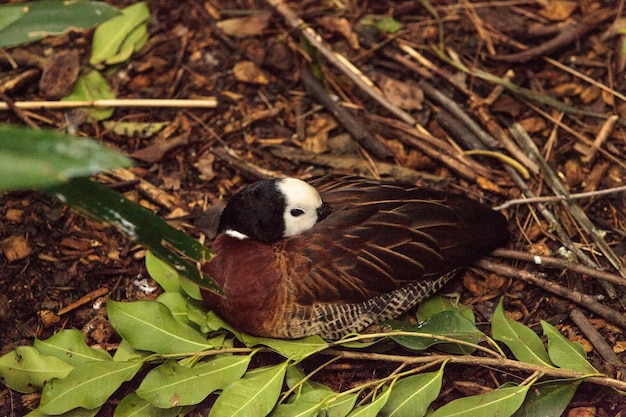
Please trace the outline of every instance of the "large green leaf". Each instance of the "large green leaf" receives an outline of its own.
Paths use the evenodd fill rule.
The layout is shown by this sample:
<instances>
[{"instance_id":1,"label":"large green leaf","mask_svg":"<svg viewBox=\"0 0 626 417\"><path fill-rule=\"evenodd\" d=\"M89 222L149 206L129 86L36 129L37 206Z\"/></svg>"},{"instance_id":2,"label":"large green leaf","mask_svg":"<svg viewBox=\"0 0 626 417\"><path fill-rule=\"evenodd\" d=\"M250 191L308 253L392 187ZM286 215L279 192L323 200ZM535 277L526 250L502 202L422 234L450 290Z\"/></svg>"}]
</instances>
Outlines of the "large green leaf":
<instances>
[{"instance_id":1,"label":"large green leaf","mask_svg":"<svg viewBox=\"0 0 626 417\"><path fill-rule=\"evenodd\" d=\"M174 228L150 211L133 202L102 184L92 181L87 178L75 178L67 183L47 189L48 193L56 196L73 209L94 219L112 224L131 239L135 240L149 250L156 256L171 265L183 276L199 285L221 294L221 290L212 279L199 270L199 264L210 259L211 255L209 248L179 230Z\"/></svg>"},{"instance_id":2,"label":"large green leaf","mask_svg":"<svg viewBox=\"0 0 626 417\"><path fill-rule=\"evenodd\" d=\"M45 340L35 339L34 346L43 354L57 357L74 366L84 362L97 361L108 361L113 360L106 350L91 348L86 344L83 334L79 331L75 329L65 329Z\"/></svg>"},{"instance_id":3,"label":"large green leaf","mask_svg":"<svg viewBox=\"0 0 626 417\"><path fill-rule=\"evenodd\" d=\"M165 409L157 407L133 393L131 393L122 399L115 409L113 417L177 417L182 408L183 407L174 407Z\"/></svg>"},{"instance_id":4,"label":"large green leaf","mask_svg":"<svg viewBox=\"0 0 626 417\"><path fill-rule=\"evenodd\" d=\"M200 363L190 368L181 366L175 361L169 360L160 366L150 371L146 376L136 392L138 396L160 408L169 408L177 406L194 405L205 399L208 395L217 390L221 390L233 382L240 379L246 371L251 358L250 356L221 356L212 360Z\"/></svg>"},{"instance_id":5,"label":"large green leaf","mask_svg":"<svg viewBox=\"0 0 626 417\"><path fill-rule=\"evenodd\" d=\"M429 347L437 344L440 349L444 349L448 352L465 354L473 352L474 348L461 344L457 344L444 340L438 339L437 335L457 339L471 343L476 343L484 338L484 334L469 320L456 311L450 310L437 313L422 323L415 325L408 324L400 321L390 321L389 324L392 329L408 332L424 333L434 335L431 337L399 335L395 335L391 334L391 338L399 344L409 349L418 351L427 349Z\"/></svg>"},{"instance_id":6,"label":"large green leaf","mask_svg":"<svg viewBox=\"0 0 626 417\"><path fill-rule=\"evenodd\" d=\"M54 356L43 355L34 346L19 346L14 350L0 357L0 380L8 387L19 392L25 393L29 393L37 391L41 389L47 381L53 378L63 378L70 374L74 367Z\"/></svg>"},{"instance_id":7,"label":"large green leaf","mask_svg":"<svg viewBox=\"0 0 626 417\"><path fill-rule=\"evenodd\" d=\"M579 343L571 341L564 337L555 327L544 321L541 322L543 330L548 339L548 353L553 363L561 368L574 370L590 374L598 374L599 372L587 361L585 352L583 346Z\"/></svg>"},{"instance_id":8,"label":"large green leaf","mask_svg":"<svg viewBox=\"0 0 626 417\"><path fill-rule=\"evenodd\" d=\"M347 416L352 417L377 417L382 408L383 408L389 399L392 389L389 387L384 387L383 390L384 390L377 398L367 405L357 407Z\"/></svg>"},{"instance_id":9,"label":"large green leaf","mask_svg":"<svg viewBox=\"0 0 626 417\"><path fill-rule=\"evenodd\" d=\"M69 30L88 29L113 17L119 13L114 7L102 2L78 0L69 1L53 0L45 0L26 3L13 3L0 6L0 47L12 46L37 41L47 36L61 34Z\"/></svg>"},{"instance_id":10,"label":"large green leaf","mask_svg":"<svg viewBox=\"0 0 626 417\"><path fill-rule=\"evenodd\" d=\"M488 393L474 396L461 398L453 401L441 407L428 417L474 417L478 416L485 417L508 417L513 415L522 404L531 385L522 386L499 388Z\"/></svg>"},{"instance_id":11,"label":"large green leaf","mask_svg":"<svg viewBox=\"0 0 626 417\"><path fill-rule=\"evenodd\" d=\"M202 300L202 295L197 285L187 280L181 280L180 275L172 266L156 256L152 252L148 251L146 255L146 268L151 277L167 292L182 292L197 300Z\"/></svg>"},{"instance_id":12,"label":"large green leaf","mask_svg":"<svg viewBox=\"0 0 626 417\"><path fill-rule=\"evenodd\" d=\"M63 183L72 178L91 175L104 170L132 165L131 160L122 153L104 146L95 141L71 136L50 130L37 130L20 126L0 124L0 191L14 189L39 188Z\"/></svg>"},{"instance_id":13,"label":"large green leaf","mask_svg":"<svg viewBox=\"0 0 626 417\"><path fill-rule=\"evenodd\" d=\"M119 388L122 383L131 379L141 367L142 362L95 361L82 363L76 366L68 376L62 379L53 379L47 382L42 391L41 400L38 410L47 414L57 415L79 407L89 409L93 409L100 406Z\"/></svg>"},{"instance_id":14,"label":"large green leaf","mask_svg":"<svg viewBox=\"0 0 626 417\"><path fill-rule=\"evenodd\" d=\"M217 399L209 414L209 417L240 417L247 416L262 417L267 415L274 408L281 390L285 373L287 366L287 361L277 365L254 369L250 371L241 379L234 382L225 388L221 395Z\"/></svg>"},{"instance_id":15,"label":"large green leaf","mask_svg":"<svg viewBox=\"0 0 626 417\"><path fill-rule=\"evenodd\" d=\"M553 366L541 340L534 331L522 324L508 318L504 313L503 303L501 299L492 318L492 334L493 338L506 344L508 348L512 351L517 360L524 362L542 366L553 367Z\"/></svg>"},{"instance_id":16,"label":"large green leaf","mask_svg":"<svg viewBox=\"0 0 626 417\"><path fill-rule=\"evenodd\" d=\"M455 311L475 324L475 317L472 309L464 305L457 302L453 302L450 298L439 295L434 295L419 304L416 315L417 315L418 322L422 322L443 311Z\"/></svg>"},{"instance_id":17,"label":"large green leaf","mask_svg":"<svg viewBox=\"0 0 626 417\"><path fill-rule=\"evenodd\" d=\"M379 413L380 417L420 417L425 415L429 406L438 396L440 392L442 384L444 365L438 371L419 374L403 378L397 381L394 385L388 401Z\"/></svg>"},{"instance_id":18,"label":"large green leaf","mask_svg":"<svg viewBox=\"0 0 626 417\"><path fill-rule=\"evenodd\" d=\"M574 395L577 388L583 380L580 379L576 380L571 380L549 381L534 384L528 393L522 406L515 412L514 417L534 417L538 416L545 417L560 417L568 406Z\"/></svg>"},{"instance_id":19,"label":"large green leaf","mask_svg":"<svg viewBox=\"0 0 626 417\"><path fill-rule=\"evenodd\" d=\"M127 341L136 349L163 354L196 352L212 348L202 334L193 328L175 319L165 305L155 301L146 300L131 302L118 302L107 300L107 310L109 318L113 327L123 339Z\"/></svg>"},{"instance_id":20,"label":"large green leaf","mask_svg":"<svg viewBox=\"0 0 626 417\"><path fill-rule=\"evenodd\" d=\"M294 360L298 360L318 351L323 348L328 346L329 344L320 337L316 335L310 336L304 338L291 340L283 339L266 338L253 336L246 334L240 334L241 340L244 343L248 346L254 346L261 345L269 347L278 353L287 358Z\"/></svg>"},{"instance_id":21,"label":"large green leaf","mask_svg":"<svg viewBox=\"0 0 626 417\"><path fill-rule=\"evenodd\" d=\"M121 62L129 58L132 53L140 48L145 42L147 38L147 32L146 28L150 15L149 8L145 2L138 2L121 10L121 14L100 25L94 33L92 44L92 55L90 59L90 65L96 65L103 63L111 64Z\"/></svg>"}]
</instances>

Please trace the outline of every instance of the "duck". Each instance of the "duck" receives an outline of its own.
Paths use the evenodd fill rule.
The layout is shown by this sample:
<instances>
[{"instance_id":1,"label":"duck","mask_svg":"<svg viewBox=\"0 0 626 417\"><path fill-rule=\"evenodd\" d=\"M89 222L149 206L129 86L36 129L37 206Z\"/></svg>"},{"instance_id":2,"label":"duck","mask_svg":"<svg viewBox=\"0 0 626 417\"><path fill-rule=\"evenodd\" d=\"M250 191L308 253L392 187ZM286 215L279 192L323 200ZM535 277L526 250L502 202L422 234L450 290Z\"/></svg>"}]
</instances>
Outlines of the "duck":
<instances>
[{"instance_id":1,"label":"duck","mask_svg":"<svg viewBox=\"0 0 626 417\"><path fill-rule=\"evenodd\" d=\"M224 290L222 295L202 289L203 300L212 310L237 330L261 337L295 339L315 335L331 341L363 331L371 326L400 316L437 291L459 271L506 242L509 237L507 220L504 215L466 196L392 181L367 179L353 176L333 174L306 180L283 178L257 181L242 189L229 200L220 216L216 236L211 245L213 256L202 268Z\"/></svg>"}]
</instances>

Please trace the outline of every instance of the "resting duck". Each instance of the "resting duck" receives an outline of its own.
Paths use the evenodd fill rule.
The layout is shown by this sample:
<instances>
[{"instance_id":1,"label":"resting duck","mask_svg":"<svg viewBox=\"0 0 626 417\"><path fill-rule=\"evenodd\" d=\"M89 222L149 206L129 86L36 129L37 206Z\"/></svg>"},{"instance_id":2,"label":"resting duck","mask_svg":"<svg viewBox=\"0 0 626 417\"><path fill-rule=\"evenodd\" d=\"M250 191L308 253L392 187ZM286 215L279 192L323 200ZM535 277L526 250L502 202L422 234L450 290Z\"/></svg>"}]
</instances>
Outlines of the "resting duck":
<instances>
[{"instance_id":1,"label":"resting duck","mask_svg":"<svg viewBox=\"0 0 626 417\"><path fill-rule=\"evenodd\" d=\"M203 296L209 307L238 330L259 336L293 339L316 334L327 339L337 339L347 334L360 331L378 322L396 317L414 306L443 286L460 269L508 240L507 222L504 216L467 197L408 185L346 176L326 176L306 182L292 178L259 181L248 186L234 196L225 207L220 217L217 236L212 245L215 256L202 269L215 279L224 291L223 297L203 289Z\"/></svg>"}]
</instances>

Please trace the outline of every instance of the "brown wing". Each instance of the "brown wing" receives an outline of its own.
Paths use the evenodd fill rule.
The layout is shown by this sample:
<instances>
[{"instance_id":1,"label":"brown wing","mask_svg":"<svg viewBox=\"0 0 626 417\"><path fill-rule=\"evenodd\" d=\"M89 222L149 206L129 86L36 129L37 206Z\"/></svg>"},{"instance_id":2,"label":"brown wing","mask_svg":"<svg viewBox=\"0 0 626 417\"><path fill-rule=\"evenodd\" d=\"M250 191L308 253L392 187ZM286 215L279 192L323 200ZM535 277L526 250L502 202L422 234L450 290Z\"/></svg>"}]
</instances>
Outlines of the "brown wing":
<instances>
[{"instance_id":1,"label":"brown wing","mask_svg":"<svg viewBox=\"0 0 626 417\"><path fill-rule=\"evenodd\" d=\"M405 286L412 281L439 275L459 266L468 264L485 252L502 243L507 237L506 222L503 216L465 197L404 185L364 180L359 178L334 176L321 178L311 182L320 192L324 201L333 208L333 213L309 231L286 240L290 252L297 253L298 276L305 276L305 282L293 289L298 302L304 305L320 302L356 302Z\"/></svg>"}]
</instances>

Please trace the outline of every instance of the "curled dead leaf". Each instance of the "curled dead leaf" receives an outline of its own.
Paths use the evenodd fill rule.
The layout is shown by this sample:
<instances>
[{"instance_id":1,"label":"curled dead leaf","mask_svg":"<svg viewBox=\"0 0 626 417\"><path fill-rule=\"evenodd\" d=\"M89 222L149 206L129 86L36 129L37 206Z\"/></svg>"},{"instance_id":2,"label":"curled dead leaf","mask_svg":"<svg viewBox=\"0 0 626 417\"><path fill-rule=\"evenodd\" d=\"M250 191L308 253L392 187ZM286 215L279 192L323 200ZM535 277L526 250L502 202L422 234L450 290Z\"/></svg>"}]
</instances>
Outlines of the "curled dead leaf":
<instances>
[{"instance_id":1,"label":"curled dead leaf","mask_svg":"<svg viewBox=\"0 0 626 417\"><path fill-rule=\"evenodd\" d=\"M265 85L269 84L270 79L257 65L250 61L240 61L235 64L233 68L233 73L238 81L252 84Z\"/></svg>"}]
</instances>

